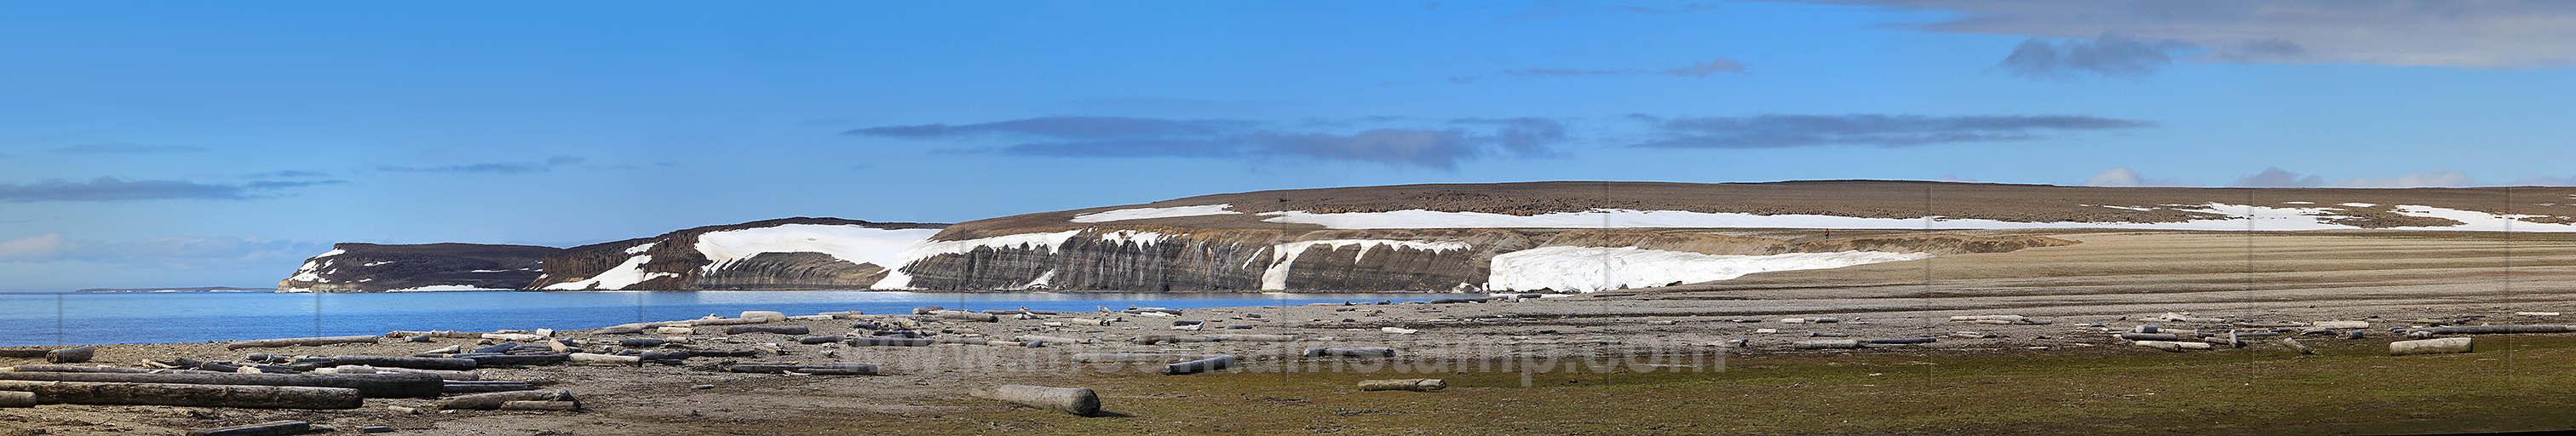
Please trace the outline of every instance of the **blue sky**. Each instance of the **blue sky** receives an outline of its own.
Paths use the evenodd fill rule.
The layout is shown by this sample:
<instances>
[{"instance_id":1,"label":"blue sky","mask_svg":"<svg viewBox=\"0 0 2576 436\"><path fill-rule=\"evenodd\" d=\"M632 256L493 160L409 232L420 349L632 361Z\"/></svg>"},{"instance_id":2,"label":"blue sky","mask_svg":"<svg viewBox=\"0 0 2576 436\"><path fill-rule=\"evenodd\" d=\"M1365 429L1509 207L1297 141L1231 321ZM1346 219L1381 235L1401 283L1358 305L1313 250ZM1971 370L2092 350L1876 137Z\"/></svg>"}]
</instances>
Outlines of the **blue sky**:
<instances>
[{"instance_id":1,"label":"blue sky","mask_svg":"<svg viewBox=\"0 0 2576 436\"><path fill-rule=\"evenodd\" d=\"M2548 1L2143 1L1845 0L1758 2L1603 1L1511 2L14 2L0 9L0 229L0 291L56 291L90 287L269 286L333 242L584 244L791 215L932 223L1253 190L1420 183L1600 180L1739 182L1817 179L1887 179L2116 186L2466 186L2575 184L2576 3Z\"/></svg>"}]
</instances>

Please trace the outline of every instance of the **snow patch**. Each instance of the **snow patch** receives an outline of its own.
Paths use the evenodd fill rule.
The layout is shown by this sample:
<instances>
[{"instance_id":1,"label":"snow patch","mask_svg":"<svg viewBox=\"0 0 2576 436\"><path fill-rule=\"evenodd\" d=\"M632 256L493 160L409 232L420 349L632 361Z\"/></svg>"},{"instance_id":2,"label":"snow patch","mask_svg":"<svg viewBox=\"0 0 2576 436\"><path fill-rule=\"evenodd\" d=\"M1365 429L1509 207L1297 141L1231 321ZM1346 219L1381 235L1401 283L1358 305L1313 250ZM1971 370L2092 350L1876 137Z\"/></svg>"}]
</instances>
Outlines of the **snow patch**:
<instances>
[{"instance_id":1,"label":"snow patch","mask_svg":"<svg viewBox=\"0 0 2576 436\"><path fill-rule=\"evenodd\" d=\"M837 259L855 264L872 264L882 267L896 265L904 251L938 233L940 229L882 229L851 225L789 224L778 226L704 233L699 236L695 248L712 262L702 268L705 273L718 272L732 263L764 253L816 252L830 255Z\"/></svg>"},{"instance_id":2,"label":"snow patch","mask_svg":"<svg viewBox=\"0 0 2576 436\"><path fill-rule=\"evenodd\" d=\"M1554 246L1505 253L1493 257L1488 283L1494 291L1525 291L1542 289L1587 292L1627 288L1659 287L1675 282L1691 283L1731 279L1758 272L1839 268L1874 263L1926 259L1934 256L1926 253L1897 253L1862 251L1822 253L1794 253L1762 256L1718 255L1624 247L1611 248Z\"/></svg>"},{"instance_id":3,"label":"snow patch","mask_svg":"<svg viewBox=\"0 0 2576 436\"><path fill-rule=\"evenodd\" d=\"M326 283L325 279L321 277L322 269L332 263L324 258L345 254L345 250L339 249L334 249L323 254L315 256L302 264L295 275L291 276L289 280L295 281L317 283Z\"/></svg>"},{"instance_id":4,"label":"snow patch","mask_svg":"<svg viewBox=\"0 0 2576 436\"><path fill-rule=\"evenodd\" d=\"M2518 220L2524 218L2547 217L2551 215L2500 214L2417 205L2399 205L2393 207L2395 213L2408 216L2450 219L2464 223L2458 226L2438 227L2397 227L2392 230L2454 230L2576 232L2576 224L2561 224L2539 223Z\"/></svg>"},{"instance_id":5,"label":"snow patch","mask_svg":"<svg viewBox=\"0 0 2576 436\"><path fill-rule=\"evenodd\" d=\"M1076 215L1069 221L1077 223L1094 223L1159 218L1236 214L1241 213L1229 210L1230 204L1185 206L1173 207L1124 209Z\"/></svg>"},{"instance_id":6,"label":"snow patch","mask_svg":"<svg viewBox=\"0 0 2576 436\"><path fill-rule=\"evenodd\" d=\"M2374 207L2378 204L2370 203L2362 203L2354 202L2352 203L2340 203L2339 205L2343 206L2352 207Z\"/></svg>"},{"instance_id":7,"label":"snow patch","mask_svg":"<svg viewBox=\"0 0 2576 436\"><path fill-rule=\"evenodd\" d=\"M1321 245L1333 250L1352 245L1360 245L1361 249L1354 262L1364 260L1369 251L1384 245L1438 252L1472 249L1472 244L1456 241L1420 241L1353 239L1332 240L1300 241L1274 245L1274 252L1279 254L1263 274L1262 290L1285 290L1287 277L1296 259L1308 248Z\"/></svg>"},{"instance_id":8,"label":"snow patch","mask_svg":"<svg viewBox=\"0 0 2576 436\"><path fill-rule=\"evenodd\" d=\"M627 287L644 281L662 277L673 277L679 274L664 272L656 272L648 273L643 270L643 265L651 260L650 255L637 255L620 264L605 271L589 279L550 285L541 288L548 290L585 290L590 289L611 290L622 290Z\"/></svg>"},{"instance_id":9,"label":"snow patch","mask_svg":"<svg viewBox=\"0 0 2576 436\"><path fill-rule=\"evenodd\" d=\"M364 264L363 266L371 267L383 265L388 264L395 263L398 261L382 261L380 262L373 262Z\"/></svg>"},{"instance_id":10,"label":"snow patch","mask_svg":"<svg viewBox=\"0 0 2576 436\"><path fill-rule=\"evenodd\" d=\"M652 242L633 247L628 248L623 251L627 254L641 254L649 250L659 242Z\"/></svg>"}]
</instances>

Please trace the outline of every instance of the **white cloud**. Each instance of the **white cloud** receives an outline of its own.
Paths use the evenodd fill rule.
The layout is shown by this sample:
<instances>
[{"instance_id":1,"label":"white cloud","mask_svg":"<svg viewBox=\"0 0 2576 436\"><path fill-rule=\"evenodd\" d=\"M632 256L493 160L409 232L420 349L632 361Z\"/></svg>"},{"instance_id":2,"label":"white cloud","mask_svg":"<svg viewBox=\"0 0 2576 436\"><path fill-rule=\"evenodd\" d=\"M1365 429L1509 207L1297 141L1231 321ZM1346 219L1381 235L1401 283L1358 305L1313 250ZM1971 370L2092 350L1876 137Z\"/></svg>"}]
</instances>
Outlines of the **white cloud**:
<instances>
[{"instance_id":1,"label":"white cloud","mask_svg":"<svg viewBox=\"0 0 2576 436\"><path fill-rule=\"evenodd\" d=\"M2081 185L2085 186L2106 187L2149 187L2153 186L2174 187L2197 186L2193 183L2189 183L2174 179L2151 179L2138 172L2126 167L2115 167L2099 173Z\"/></svg>"},{"instance_id":2,"label":"white cloud","mask_svg":"<svg viewBox=\"0 0 2576 436\"><path fill-rule=\"evenodd\" d=\"M2548 0L2513 1L2383 0L2172 1L2168 0L2040 1L2004 0L1806 0L1818 3L1875 5L1904 9L1958 12L1949 20L1912 26L1927 31L2024 36L2075 43L2111 33L2142 41L2174 41L2197 49L2176 58L2204 62L2304 64L2357 64L2475 68L2548 68L2576 65L2576 14L2576 2Z\"/></svg>"},{"instance_id":3,"label":"white cloud","mask_svg":"<svg viewBox=\"0 0 2576 436\"><path fill-rule=\"evenodd\" d=\"M48 233L42 235L0 242L0 260L42 259L51 258L72 250L75 246L69 242L59 233Z\"/></svg>"}]
</instances>

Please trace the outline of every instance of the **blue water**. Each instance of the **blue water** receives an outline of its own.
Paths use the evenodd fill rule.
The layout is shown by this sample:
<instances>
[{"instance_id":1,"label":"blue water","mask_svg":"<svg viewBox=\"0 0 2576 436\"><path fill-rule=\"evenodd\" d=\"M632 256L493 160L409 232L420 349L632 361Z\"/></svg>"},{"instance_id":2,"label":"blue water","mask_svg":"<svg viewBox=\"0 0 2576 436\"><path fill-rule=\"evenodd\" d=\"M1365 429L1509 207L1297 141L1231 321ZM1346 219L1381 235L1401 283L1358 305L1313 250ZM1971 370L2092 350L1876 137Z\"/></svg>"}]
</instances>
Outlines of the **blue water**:
<instances>
[{"instance_id":1,"label":"blue water","mask_svg":"<svg viewBox=\"0 0 2576 436\"><path fill-rule=\"evenodd\" d=\"M711 314L732 317L749 310L769 310L794 315L853 310L871 314L908 313L914 307L934 305L969 310L1030 308L1038 310L1079 311L1136 306L1180 308L1299 305L1323 302L1413 301L1460 297L1454 294L1153 293L931 293L856 291L697 291L689 292L473 292L280 294L276 293L34 293L0 294L0 346L200 342L292 337L380 334L396 330L446 330L473 331L595 328L625 323L692 319Z\"/></svg>"}]
</instances>

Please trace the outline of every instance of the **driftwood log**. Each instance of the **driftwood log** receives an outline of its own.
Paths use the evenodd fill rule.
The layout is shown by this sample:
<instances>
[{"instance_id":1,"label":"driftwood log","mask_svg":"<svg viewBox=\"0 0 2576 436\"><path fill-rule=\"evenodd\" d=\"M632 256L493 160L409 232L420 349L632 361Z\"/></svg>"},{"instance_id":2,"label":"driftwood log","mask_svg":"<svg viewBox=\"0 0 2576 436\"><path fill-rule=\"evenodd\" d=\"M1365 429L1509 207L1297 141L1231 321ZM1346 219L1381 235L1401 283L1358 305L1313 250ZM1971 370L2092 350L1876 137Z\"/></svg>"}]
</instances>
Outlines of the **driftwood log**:
<instances>
[{"instance_id":1,"label":"driftwood log","mask_svg":"<svg viewBox=\"0 0 2576 436\"><path fill-rule=\"evenodd\" d=\"M439 402L438 408L448 410L497 410L505 403L515 401L579 401L567 390L530 390L522 391L500 392L468 395L449 398Z\"/></svg>"},{"instance_id":2,"label":"driftwood log","mask_svg":"<svg viewBox=\"0 0 2576 436\"><path fill-rule=\"evenodd\" d=\"M124 383L0 380L0 391L20 391L33 392L41 403L109 405L156 405L194 407L279 408L288 409L353 409L363 405L364 398L357 389L324 387L155 383Z\"/></svg>"},{"instance_id":3,"label":"driftwood log","mask_svg":"<svg viewBox=\"0 0 2576 436\"><path fill-rule=\"evenodd\" d=\"M1392 357L1396 354L1394 349L1387 347L1353 346L1338 346L1334 347L1311 348L1305 349L1302 355L1306 357Z\"/></svg>"},{"instance_id":4,"label":"driftwood log","mask_svg":"<svg viewBox=\"0 0 2576 436\"><path fill-rule=\"evenodd\" d=\"M504 354L460 354L452 357L471 359L479 366L543 365L561 364L569 360L569 356L565 354L530 354L526 355Z\"/></svg>"},{"instance_id":5,"label":"driftwood log","mask_svg":"<svg viewBox=\"0 0 2576 436\"><path fill-rule=\"evenodd\" d=\"M89 346L76 347L52 350L45 354L49 363L81 363L90 361L95 354L96 348Z\"/></svg>"},{"instance_id":6,"label":"driftwood log","mask_svg":"<svg viewBox=\"0 0 2576 436\"><path fill-rule=\"evenodd\" d=\"M915 347L930 346L936 342L932 339L897 338L863 337L855 337L849 339L847 343L851 346L894 346Z\"/></svg>"},{"instance_id":7,"label":"driftwood log","mask_svg":"<svg viewBox=\"0 0 2576 436\"><path fill-rule=\"evenodd\" d=\"M0 349L0 357L15 358L41 357L46 355L51 350L39 349Z\"/></svg>"},{"instance_id":8,"label":"driftwood log","mask_svg":"<svg viewBox=\"0 0 2576 436\"><path fill-rule=\"evenodd\" d=\"M22 391L0 391L0 408L32 407L36 405L41 404L34 393Z\"/></svg>"},{"instance_id":9,"label":"driftwood log","mask_svg":"<svg viewBox=\"0 0 2576 436\"><path fill-rule=\"evenodd\" d=\"M2291 350L2304 355L2315 354L2315 351L2304 345L2298 342L2293 338L2282 338L2279 342Z\"/></svg>"},{"instance_id":10,"label":"driftwood log","mask_svg":"<svg viewBox=\"0 0 2576 436\"><path fill-rule=\"evenodd\" d=\"M294 346L316 346L349 343L374 343L381 337L372 335L357 336L319 337L266 339L230 342L226 345L226 349L259 348L272 348Z\"/></svg>"},{"instance_id":11,"label":"driftwood log","mask_svg":"<svg viewBox=\"0 0 2576 436\"><path fill-rule=\"evenodd\" d=\"M1234 356L1228 355L1222 355L1210 358L1166 365L1163 373L1167 375L1183 375L1222 370L1233 367L1236 360Z\"/></svg>"},{"instance_id":12,"label":"driftwood log","mask_svg":"<svg viewBox=\"0 0 2576 436\"><path fill-rule=\"evenodd\" d=\"M1861 342L1857 340L1820 340L1816 341L1799 341L1792 344L1792 349L1854 349L1861 348Z\"/></svg>"},{"instance_id":13,"label":"driftwood log","mask_svg":"<svg viewBox=\"0 0 2576 436\"><path fill-rule=\"evenodd\" d=\"M186 373L225 374L220 372L177 369L153 369L93 366L34 365L21 365L0 370L1 371L28 372L81 372L104 373L152 373L175 374Z\"/></svg>"},{"instance_id":14,"label":"driftwood log","mask_svg":"<svg viewBox=\"0 0 2576 436\"><path fill-rule=\"evenodd\" d=\"M1035 342L1052 343L1063 343L1067 344L1078 343L1089 343L1093 341L1086 339L1046 336L1030 335L1022 335L1014 338L1014 341L1027 343Z\"/></svg>"},{"instance_id":15,"label":"driftwood log","mask_svg":"<svg viewBox=\"0 0 2576 436\"><path fill-rule=\"evenodd\" d=\"M822 375L876 375L878 370L877 365L865 363L833 363L822 365L776 365L742 364L726 366L727 372L748 373L798 373Z\"/></svg>"},{"instance_id":16,"label":"driftwood log","mask_svg":"<svg viewBox=\"0 0 2576 436\"><path fill-rule=\"evenodd\" d=\"M417 373L430 374L451 381L476 381L481 379L479 373L467 371L429 370L405 368L367 366L363 365L343 365L329 368L317 368L316 373L357 374L398 373Z\"/></svg>"},{"instance_id":17,"label":"driftwood log","mask_svg":"<svg viewBox=\"0 0 2576 436\"><path fill-rule=\"evenodd\" d=\"M359 365L373 367L400 368L427 370L462 371L476 369L480 363L475 359L447 357L443 358L386 356L334 356L329 358L329 362L335 365Z\"/></svg>"},{"instance_id":18,"label":"driftwood log","mask_svg":"<svg viewBox=\"0 0 2576 436\"><path fill-rule=\"evenodd\" d=\"M1358 387L1364 391L1397 390L1420 391L1433 391L1443 389L1449 386L1441 379L1394 379L1392 380L1365 380L1358 383Z\"/></svg>"},{"instance_id":19,"label":"driftwood log","mask_svg":"<svg viewBox=\"0 0 2576 436\"><path fill-rule=\"evenodd\" d=\"M1215 334L1205 336L1219 341L1240 342L1290 342L1298 340L1295 335L1255 334Z\"/></svg>"},{"instance_id":20,"label":"driftwood log","mask_svg":"<svg viewBox=\"0 0 2576 436\"><path fill-rule=\"evenodd\" d=\"M566 411L577 410L581 407L578 402L572 401L508 401L501 404L497 409L502 410L526 410L549 411Z\"/></svg>"},{"instance_id":21,"label":"driftwood log","mask_svg":"<svg viewBox=\"0 0 2576 436\"><path fill-rule=\"evenodd\" d=\"M0 380L38 382L73 382L272 386L320 387L355 389L362 396L376 398L433 397L439 396L444 381L432 374L378 374L356 375L326 374L244 374L240 373L174 374L74 372L0 372Z\"/></svg>"},{"instance_id":22,"label":"driftwood log","mask_svg":"<svg viewBox=\"0 0 2576 436\"><path fill-rule=\"evenodd\" d=\"M998 316L988 313L966 312L943 312L936 315L939 319L959 320L977 322L998 322Z\"/></svg>"},{"instance_id":23,"label":"driftwood log","mask_svg":"<svg viewBox=\"0 0 2576 436\"><path fill-rule=\"evenodd\" d=\"M2446 338L2391 342L2389 347L2391 355L2435 354L2454 353L2468 353L2472 351L2473 339L2464 337Z\"/></svg>"},{"instance_id":24,"label":"driftwood log","mask_svg":"<svg viewBox=\"0 0 2576 436\"><path fill-rule=\"evenodd\" d=\"M273 421L263 423L208 429L191 430L187 435L192 436L276 436L304 434L311 431L310 423L303 421Z\"/></svg>"},{"instance_id":25,"label":"driftwood log","mask_svg":"<svg viewBox=\"0 0 2576 436\"><path fill-rule=\"evenodd\" d=\"M810 333L810 327L798 325L784 326L761 326L737 325L726 327L726 334L731 335L749 333L771 333L789 335L805 335Z\"/></svg>"},{"instance_id":26,"label":"driftwood log","mask_svg":"<svg viewBox=\"0 0 2576 436\"><path fill-rule=\"evenodd\" d=\"M571 363L621 365L630 366L641 365L643 359L638 356L627 356L587 353L572 353L566 356Z\"/></svg>"},{"instance_id":27,"label":"driftwood log","mask_svg":"<svg viewBox=\"0 0 2576 436\"><path fill-rule=\"evenodd\" d=\"M1086 388L1065 388L1019 385L1004 385L994 388L992 398L1035 408L1059 411L1079 416L1093 416L1099 414L1101 405L1096 392Z\"/></svg>"},{"instance_id":28,"label":"driftwood log","mask_svg":"<svg viewBox=\"0 0 2576 436\"><path fill-rule=\"evenodd\" d=\"M2489 325L2485 326L2452 326L2401 330L2401 332L2425 331L2435 334L2491 334L2514 333L2549 333L2576 332L2576 326L2560 325Z\"/></svg>"},{"instance_id":29,"label":"driftwood log","mask_svg":"<svg viewBox=\"0 0 2576 436\"><path fill-rule=\"evenodd\" d=\"M818 336L799 338L798 341L801 344L820 344L844 341L846 337L839 335L830 335L828 336Z\"/></svg>"},{"instance_id":30,"label":"driftwood log","mask_svg":"<svg viewBox=\"0 0 2576 436\"><path fill-rule=\"evenodd\" d=\"M533 386L526 382L514 381L447 381L442 388L442 392L452 394L520 391L533 390Z\"/></svg>"},{"instance_id":31,"label":"driftwood log","mask_svg":"<svg viewBox=\"0 0 2576 436\"><path fill-rule=\"evenodd\" d=\"M1865 340L1864 342L1870 344L1916 344L1933 343L1938 342L1938 338L1934 337L1920 337L1916 338L1878 339Z\"/></svg>"}]
</instances>

